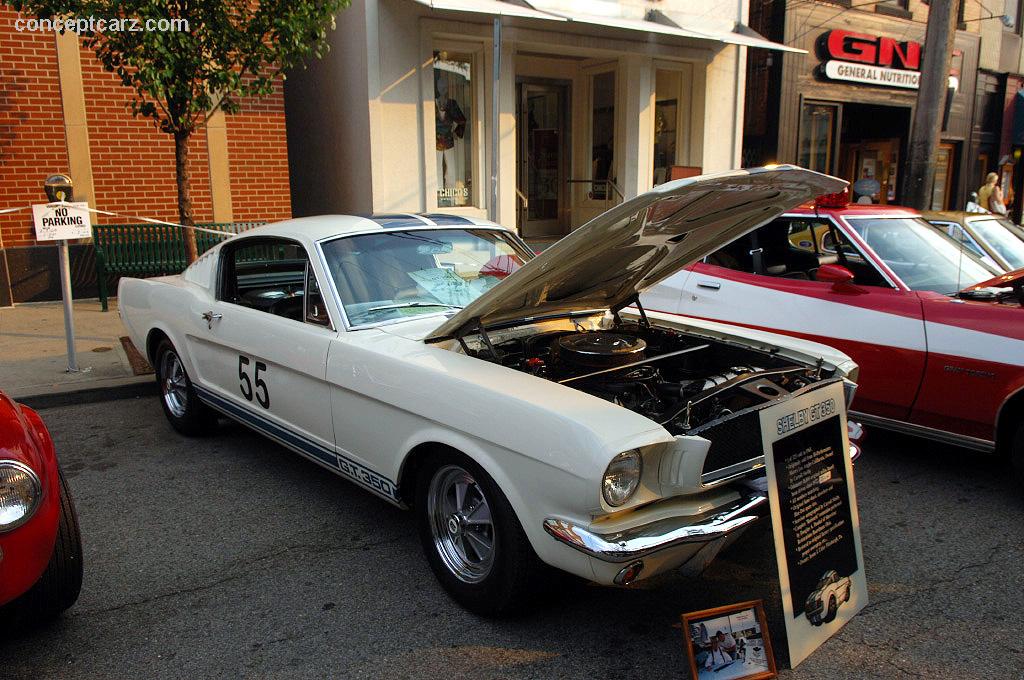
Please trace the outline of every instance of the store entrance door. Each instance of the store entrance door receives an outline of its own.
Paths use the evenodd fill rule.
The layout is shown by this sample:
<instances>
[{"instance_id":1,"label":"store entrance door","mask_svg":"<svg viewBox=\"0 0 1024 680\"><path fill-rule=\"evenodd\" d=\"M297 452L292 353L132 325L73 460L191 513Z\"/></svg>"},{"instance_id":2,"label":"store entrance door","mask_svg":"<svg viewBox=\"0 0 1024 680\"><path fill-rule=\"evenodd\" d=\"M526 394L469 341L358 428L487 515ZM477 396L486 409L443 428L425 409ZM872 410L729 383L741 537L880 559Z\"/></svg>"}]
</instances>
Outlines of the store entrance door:
<instances>
[{"instance_id":1,"label":"store entrance door","mask_svg":"<svg viewBox=\"0 0 1024 680\"><path fill-rule=\"evenodd\" d=\"M855 202L885 204L896 202L897 177L900 145L898 138L846 144L842 146L841 165L843 176L851 182L851 200Z\"/></svg>"},{"instance_id":2,"label":"store entrance door","mask_svg":"<svg viewBox=\"0 0 1024 680\"><path fill-rule=\"evenodd\" d=\"M517 175L517 224L520 235L526 238L559 238L569 232L568 188L569 135L567 110L569 85L547 82L523 81L518 84L518 99L516 127L518 132Z\"/></svg>"}]
</instances>

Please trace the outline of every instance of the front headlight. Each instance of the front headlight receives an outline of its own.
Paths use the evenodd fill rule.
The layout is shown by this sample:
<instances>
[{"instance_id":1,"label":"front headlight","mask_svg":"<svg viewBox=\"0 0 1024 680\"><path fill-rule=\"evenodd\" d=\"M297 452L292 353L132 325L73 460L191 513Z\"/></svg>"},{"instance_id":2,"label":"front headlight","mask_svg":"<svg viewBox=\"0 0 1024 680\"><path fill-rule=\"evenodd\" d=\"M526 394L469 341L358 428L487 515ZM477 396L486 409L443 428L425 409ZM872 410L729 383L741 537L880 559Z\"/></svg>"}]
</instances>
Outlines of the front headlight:
<instances>
[{"instance_id":1,"label":"front headlight","mask_svg":"<svg viewBox=\"0 0 1024 680\"><path fill-rule=\"evenodd\" d=\"M617 455L608 466L603 477L602 488L603 497L610 506L617 507L628 501L638 488L642 471L642 458L639 450L633 450Z\"/></svg>"},{"instance_id":2,"label":"front headlight","mask_svg":"<svg viewBox=\"0 0 1024 680\"><path fill-rule=\"evenodd\" d=\"M38 477L28 466L16 461L0 461L0 532L9 531L26 522L34 513L39 503L42 493L42 488Z\"/></svg>"}]
</instances>

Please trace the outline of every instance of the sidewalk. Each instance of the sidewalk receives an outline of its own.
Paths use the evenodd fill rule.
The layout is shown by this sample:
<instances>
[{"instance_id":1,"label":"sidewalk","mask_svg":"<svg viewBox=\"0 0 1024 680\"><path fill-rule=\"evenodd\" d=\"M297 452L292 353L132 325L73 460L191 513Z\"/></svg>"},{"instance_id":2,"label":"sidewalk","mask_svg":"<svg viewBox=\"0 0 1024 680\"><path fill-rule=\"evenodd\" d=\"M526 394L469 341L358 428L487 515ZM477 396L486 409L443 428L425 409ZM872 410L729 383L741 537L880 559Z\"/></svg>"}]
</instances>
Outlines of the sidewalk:
<instances>
[{"instance_id":1,"label":"sidewalk","mask_svg":"<svg viewBox=\"0 0 1024 680\"><path fill-rule=\"evenodd\" d=\"M145 383L154 384L153 374L136 376L120 338L126 334L116 310L116 301L112 301L109 312L101 312L98 300L84 300L74 302L74 318L76 334L76 354L80 372L68 374L62 302L29 303L0 308L0 389L13 398L39 397L48 402L63 395L68 402L74 402L77 395L91 395L90 401L106 397L113 398L121 388L132 388Z\"/></svg>"}]
</instances>

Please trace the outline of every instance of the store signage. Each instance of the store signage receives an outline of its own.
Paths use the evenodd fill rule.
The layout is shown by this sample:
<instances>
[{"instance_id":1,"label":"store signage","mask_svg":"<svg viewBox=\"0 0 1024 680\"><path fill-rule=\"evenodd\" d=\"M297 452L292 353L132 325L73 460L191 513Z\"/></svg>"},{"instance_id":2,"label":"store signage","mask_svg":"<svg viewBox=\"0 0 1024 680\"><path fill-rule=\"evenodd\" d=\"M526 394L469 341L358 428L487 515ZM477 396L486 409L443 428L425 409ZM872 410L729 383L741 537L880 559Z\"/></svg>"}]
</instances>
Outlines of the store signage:
<instances>
[{"instance_id":1,"label":"store signage","mask_svg":"<svg viewBox=\"0 0 1024 680\"><path fill-rule=\"evenodd\" d=\"M795 667L837 631L867 604L868 595L861 544L852 464L849 457L845 414L841 409L844 396L840 381L760 411L761 427L765 437L765 460L782 607L791 667Z\"/></svg>"},{"instance_id":2,"label":"store signage","mask_svg":"<svg viewBox=\"0 0 1024 680\"><path fill-rule=\"evenodd\" d=\"M910 89L919 88L921 53L921 44L916 42L905 41L836 29L829 31L822 36L821 45L826 57L821 69L828 79Z\"/></svg>"},{"instance_id":3,"label":"store signage","mask_svg":"<svg viewBox=\"0 0 1024 680\"><path fill-rule=\"evenodd\" d=\"M41 242L47 241L72 240L82 238L92 238L90 215L87 202L75 202L73 203L41 204L32 205L36 240Z\"/></svg>"}]
</instances>

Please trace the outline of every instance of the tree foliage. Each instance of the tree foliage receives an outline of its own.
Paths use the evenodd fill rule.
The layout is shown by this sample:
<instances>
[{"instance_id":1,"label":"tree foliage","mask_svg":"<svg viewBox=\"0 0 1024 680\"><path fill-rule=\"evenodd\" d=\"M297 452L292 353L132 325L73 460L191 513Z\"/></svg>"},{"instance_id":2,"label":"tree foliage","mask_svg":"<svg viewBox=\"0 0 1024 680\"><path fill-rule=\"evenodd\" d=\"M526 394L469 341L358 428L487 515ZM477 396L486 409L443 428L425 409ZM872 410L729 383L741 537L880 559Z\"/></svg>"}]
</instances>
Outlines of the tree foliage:
<instances>
[{"instance_id":1,"label":"tree foliage","mask_svg":"<svg viewBox=\"0 0 1024 680\"><path fill-rule=\"evenodd\" d=\"M79 33L85 45L93 50L105 69L116 74L133 93L130 105L133 114L154 119L162 131L172 134L189 134L203 124L211 112L221 109L229 114L237 112L241 98L264 96L272 92L276 81L283 73L327 52L327 31L334 28L334 16L350 0L17 0L12 3L17 10L44 18L52 16L99 20L128 19L129 27L141 30L85 30Z\"/></svg>"}]
</instances>

